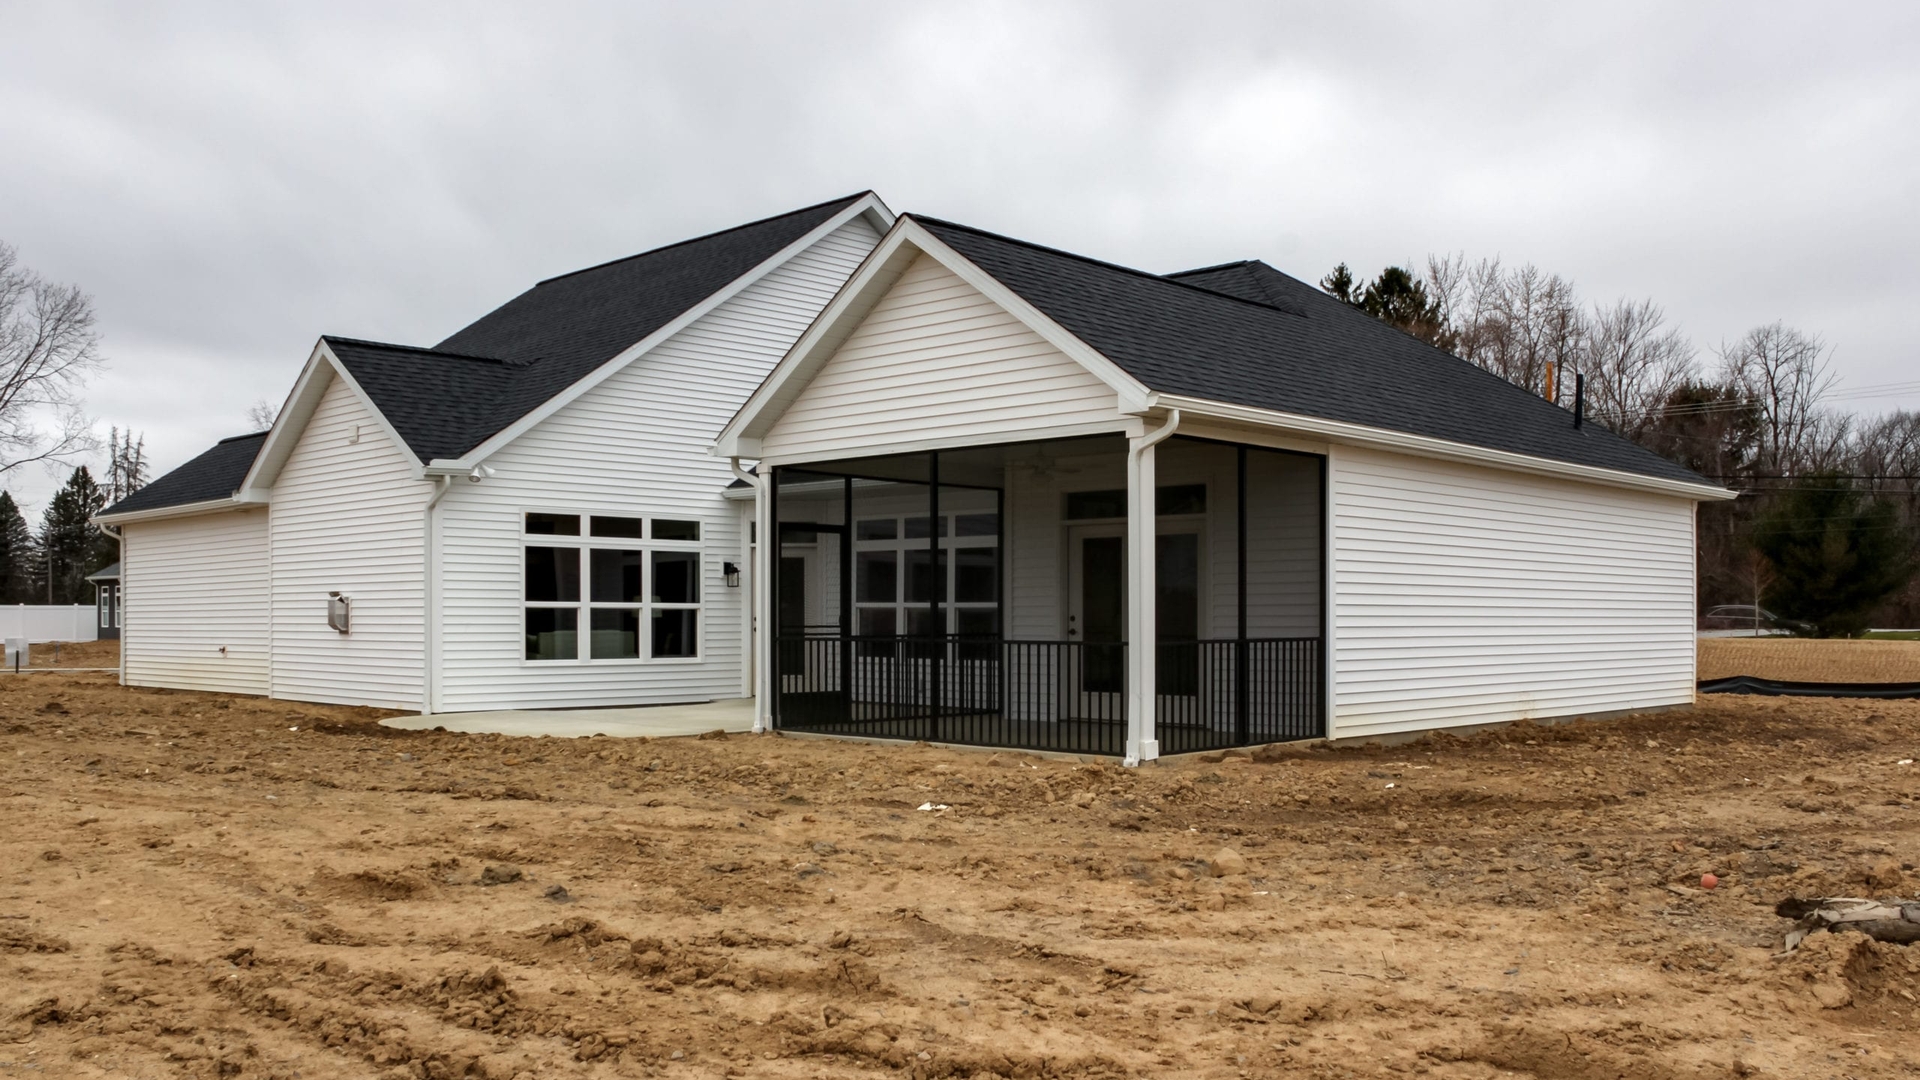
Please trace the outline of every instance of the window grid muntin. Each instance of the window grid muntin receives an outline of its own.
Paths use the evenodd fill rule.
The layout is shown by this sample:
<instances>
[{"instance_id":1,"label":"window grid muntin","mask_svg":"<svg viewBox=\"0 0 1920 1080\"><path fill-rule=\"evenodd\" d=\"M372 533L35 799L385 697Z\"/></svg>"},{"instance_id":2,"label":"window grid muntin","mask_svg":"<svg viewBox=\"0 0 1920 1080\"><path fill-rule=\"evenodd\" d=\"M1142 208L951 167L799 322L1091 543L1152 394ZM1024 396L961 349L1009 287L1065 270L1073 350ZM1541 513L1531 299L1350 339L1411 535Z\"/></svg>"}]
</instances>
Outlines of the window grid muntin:
<instances>
[{"instance_id":1,"label":"window grid muntin","mask_svg":"<svg viewBox=\"0 0 1920 1080\"><path fill-rule=\"evenodd\" d=\"M924 512L856 517L854 551L856 574L854 602L854 632L856 636L924 636L930 627L930 600L909 600L908 582L915 560L924 571L928 558L928 518ZM982 623L979 615L994 615L992 633L1001 633L997 581L1004 572L1004 557L999 551L999 528L955 536L954 513L942 513L939 525L943 588L941 603L945 634L986 632L960 629L964 622L978 628ZM956 579L961 559L950 551L983 549L994 552L994 596L986 600L957 600ZM862 554L892 554L892 600L866 600L864 586L875 584L865 576L875 563L861 560ZM992 512L961 514L980 528L978 519L998 516ZM890 538L860 539L889 532L879 523L893 521Z\"/></svg>"},{"instance_id":2,"label":"window grid muntin","mask_svg":"<svg viewBox=\"0 0 1920 1080\"><path fill-rule=\"evenodd\" d=\"M701 540L653 539L655 516L542 510L522 512L521 604L522 608L522 662L532 664L640 664L662 662L697 662L705 659L704 634L706 620L702 617L706 564ZM528 596L529 551L538 548L573 552L578 597L573 600L529 600ZM593 552L638 552L637 601L594 600ZM573 655L530 657L527 639L531 625L529 612L539 610L573 612ZM666 553L692 555L691 602L652 601L654 556ZM633 655L595 655L595 612L632 612L637 627ZM685 613L669 620L680 625L683 653L656 654L656 614ZM642 521L641 536L592 535L595 516L604 521L624 518ZM696 536L705 536L705 524L698 519L662 516L658 518L689 529ZM574 533L535 531L536 522L543 529L572 517L582 526ZM602 624L613 620L602 615Z\"/></svg>"}]
</instances>

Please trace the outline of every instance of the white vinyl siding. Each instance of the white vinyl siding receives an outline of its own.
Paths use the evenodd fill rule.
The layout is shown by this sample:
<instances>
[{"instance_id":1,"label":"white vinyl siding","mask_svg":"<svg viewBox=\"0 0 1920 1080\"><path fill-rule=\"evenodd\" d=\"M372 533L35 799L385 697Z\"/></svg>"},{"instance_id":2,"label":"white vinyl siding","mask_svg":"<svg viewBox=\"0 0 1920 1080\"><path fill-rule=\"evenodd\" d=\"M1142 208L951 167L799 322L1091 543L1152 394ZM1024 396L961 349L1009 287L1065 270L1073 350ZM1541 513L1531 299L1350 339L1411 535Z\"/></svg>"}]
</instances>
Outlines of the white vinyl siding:
<instances>
[{"instance_id":1,"label":"white vinyl siding","mask_svg":"<svg viewBox=\"0 0 1920 1080\"><path fill-rule=\"evenodd\" d=\"M864 448L955 441L982 443L1016 439L1036 430L1120 428L1115 391L935 260L923 255L915 259L762 439L763 456L774 461L818 461L861 453Z\"/></svg>"},{"instance_id":2,"label":"white vinyl siding","mask_svg":"<svg viewBox=\"0 0 1920 1080\"><path fill-rule=\"evenodd\" d=\"M423 509L433 485L410 475L410 456L393 442L345 380L333 378L273 488L269 520L272 560L273 696L284 699L403 708L419 708L424 667L423 600ZM326 617L329 592L344 592L352 601L351 634L330 630Z\"/></svg>"},{"instance_id":3,"label":"white vinyl siding","mask_svg":"<svg viewBox=\"0 0 1920 1080\"><path fill-rule=\"evenodd\" d=\"M865 218L856 218L761 278L488 458L493 474L478 485L459 480L437 510L441 552L440 711L667 703L736 697L741 694L749 581L727 588L722 564L742 561L741 512L721 494L735 480L727 461L706 453L723 426L880 240ZM524 660L521 587L522 514L530 510L698 520L701 528L701 656L642 662L559 664Z\"/></svg>"},{"instance_id":4,"label":"white vinyl siding","mask_svg":"<svg viewBox=\"0 0 1920 1080\"><path fill-rule=\"evenodd\" d=\"M1332 461L1336 700L1332 736L1346 738L1532 718L1550 718L1688 703L1694 699L1694 505L1690 500L1343 447Z\"/></svg>"},{"instance_id":5,"label":"white vinyl siding","mask_svg":"<svg viewBox=\"0 0 1920 1080\"><path fill-rule=\"evenodd\" d=\"M267 622L267 514L263 509L127 524L122 549L124 582L140 581L140 589L124 591L122 612L125 679L128 685L253 694L268 693Z\"/></svg>"}]
</instances>

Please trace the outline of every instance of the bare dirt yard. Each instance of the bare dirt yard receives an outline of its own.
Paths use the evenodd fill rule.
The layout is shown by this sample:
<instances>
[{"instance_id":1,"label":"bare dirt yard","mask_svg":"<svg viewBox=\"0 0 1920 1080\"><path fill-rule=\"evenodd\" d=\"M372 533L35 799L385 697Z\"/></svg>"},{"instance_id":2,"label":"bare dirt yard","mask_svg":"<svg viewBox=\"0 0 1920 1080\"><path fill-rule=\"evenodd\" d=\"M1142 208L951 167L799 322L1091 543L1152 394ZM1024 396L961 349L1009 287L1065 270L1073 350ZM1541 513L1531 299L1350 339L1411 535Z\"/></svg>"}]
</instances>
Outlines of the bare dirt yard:
<instances>
[{"instance_id":1,"label":"bare dirt yard","mask_svg":"<svg viewBox=\"0 0 1920 1080\"><path fill-rule=\"evenodd\" d=\"M1790 894L1909 895L1920 881L1920 703L1708 697L1696 711L1420 741L1143 767L786 738L533 740L382 729L376 711L117 687L106 673L48 672L0 680L0 1077L1316 1077L1910 1077L1920 1070L1920 950L1824 933L1784 958L1774 902Z\"/></svg>"}]
</instances>

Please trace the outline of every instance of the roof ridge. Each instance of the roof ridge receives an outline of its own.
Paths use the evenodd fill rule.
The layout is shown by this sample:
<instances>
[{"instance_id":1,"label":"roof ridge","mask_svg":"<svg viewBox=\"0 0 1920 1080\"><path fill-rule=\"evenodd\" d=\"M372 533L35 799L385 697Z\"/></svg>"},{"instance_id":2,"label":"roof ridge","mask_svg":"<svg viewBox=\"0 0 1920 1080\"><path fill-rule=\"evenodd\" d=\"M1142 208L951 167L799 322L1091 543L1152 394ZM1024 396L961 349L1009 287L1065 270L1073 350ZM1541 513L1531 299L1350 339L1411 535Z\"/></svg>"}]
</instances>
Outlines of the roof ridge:
<instances>
[{"instance_id":1,"label":"roof ridge","mask_svg":"<svg viewBox=\"0 0 1920 1080\"><path fill-rule=\"evenodd\" d=\"M504 358L483 356L476 354L459 353L430 347L416 346L347 337L341 335L323 334L322 339L328 341L398 351L418 353L454 359L474 360L506 366L514 366L512 362Z\"/></svg>"},{"instance_id":2,"label":"roof ridge","mask_svg":"<svg viewBox=\"0 0 1920 1080\"><path fill-rule=\"evenodd\" d=\"M1184 270L1171 272L1161 276L1175 279L1187 276L1230 269L1248 265L1252 263L1262 261L1257 259L1241 259Z\"/></svg>"},{"instance_id":3,"label":"roof ridge","mask_svg":"<svg viewBox=\"0 0 1920 1080\"><path fill-rule=\"evenodd\" d=\"M250 433L225 437L217 440L216 445L241 441L252 439L263 438L269 434L269 431L263 430Z\"/></svg>"},{"instance_id":4,"label":"roof ridge","mask_svg":"<svg viewBox=\"0 0 1920 1080\"><path fill-rule=\"evenodd\" d=\"M756 226L807 213L837 204L851 204L866 196L874 194L871 188L851 195L825 201L688 238L536 281L534 288L564 279L687 245L704 241Z\"/></svg>"},{"instance_id":5,"label":"roof ridge","mask_svg":"<svg viewBox=\"0 0 1920 1080\"><path fill-rule=\"evenodd\" d=\"M1170 277L1045 245L938 218L903 211L900 216L989 238L1108 269L1235 303L1300 318L1308 317L1303 314L1287 311L1270 304L1222 293Z\"/></svg>"}]
</instances>

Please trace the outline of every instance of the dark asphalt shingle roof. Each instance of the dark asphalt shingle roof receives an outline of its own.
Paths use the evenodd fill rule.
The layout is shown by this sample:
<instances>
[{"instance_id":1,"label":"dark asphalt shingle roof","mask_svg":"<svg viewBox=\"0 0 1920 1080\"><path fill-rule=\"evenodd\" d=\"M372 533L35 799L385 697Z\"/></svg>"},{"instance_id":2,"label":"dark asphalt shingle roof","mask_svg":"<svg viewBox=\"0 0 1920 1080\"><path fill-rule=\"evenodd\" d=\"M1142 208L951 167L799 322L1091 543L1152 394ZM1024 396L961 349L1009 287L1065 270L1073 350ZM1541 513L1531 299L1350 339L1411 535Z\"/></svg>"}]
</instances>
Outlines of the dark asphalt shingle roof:
<instances>
[{"instance_id":1,"label":"dark asphalt shingle roof","mask_svg":"<svg viewBox=\"0 0 1920 1080\"><path fill-rule=\"evenodd\" d=\"M1165 276L1153 275L914 214L921 225L1153 391L1351 423L1541 458L1708 486L1712 482L1592 423L1575 430L1570 412L1380 321L1256 260Z\"/></svg>"},{"instance_id":2,"label":"dark asphalt shingle roof","mask_svg":"<svg viewBox=\"0 0 1920 1080\"><path fill-rule=\"evenodd\" d=\"M87 576L86 581L118 580L121 575L121 561L116 561Z\"/></svg>"},{"instance_id":3,"label":"dark asphalt shingle roof","mask_svg":"<svg viewBox=\"0 0 1920 1080\"><path fill-rule=\"evenodd\" d=\"M525 410L500 420L501 413L511 410L502 404L516 397L514 387L532 368L498 359L477 357L442 351L328 336L322 339L373 401L420 461L455 457L508 424Z\"/></svg>"},{"instance_id":4,"label":"dark asphalt shingle roof","mask_svg":"<svg viewBox=\"0 0 1920 1080\"><path fill-rule=\"evenodd\" d=\"M268 433L260 432L223 439L208 450L100 512L105 515L158 509L229 498L240 487Z\"/></svg>"},{"instance_id":5,"label":"dark asphalt shingle roof","mask_svg":"<svg viewBox=\"0 0 1920 1080\"><path fill-rule=\"evenodd\" d=\"M328 337L327 342L421 461L460 456L519 419L866 196L863 192L543 281L430 349Z\"/></svg>"}]
</instances>

